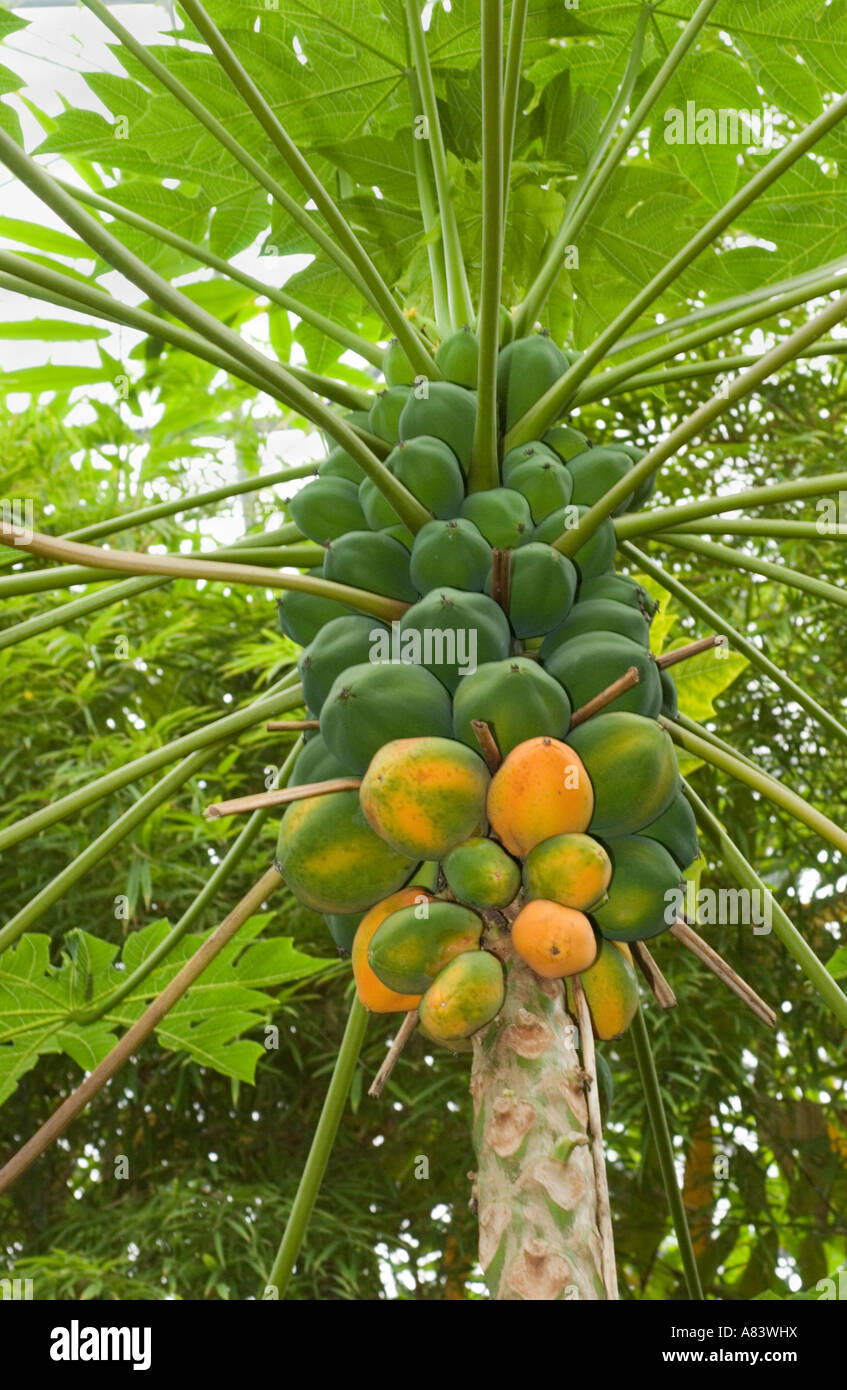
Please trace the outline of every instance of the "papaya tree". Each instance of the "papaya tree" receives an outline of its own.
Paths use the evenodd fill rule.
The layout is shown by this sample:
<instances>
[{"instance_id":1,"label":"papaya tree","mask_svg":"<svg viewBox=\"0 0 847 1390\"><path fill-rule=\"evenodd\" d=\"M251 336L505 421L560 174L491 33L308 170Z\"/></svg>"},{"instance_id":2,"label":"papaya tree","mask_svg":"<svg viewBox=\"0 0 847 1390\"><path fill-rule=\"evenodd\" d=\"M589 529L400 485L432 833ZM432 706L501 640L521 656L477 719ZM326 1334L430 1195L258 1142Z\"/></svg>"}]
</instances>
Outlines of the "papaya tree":
<instances>
[{"instance_id":1,"label":"papaya tree","mask_svg":"<svg viewBox=\"0 0 847 1390\"><path fill-rule=\"evenodd\" d=\"M310 1152L263 1295L283 1297L300 1250L372 1015L390 1017L394 1039L370 1092L378 1100L413 1033L469 1058L480 1262L494 1299L615 1299L620 1295L602 1131L613 1079L600 1045L627 1034L643 1090L642 1119L657 1152L689 1297L701 1297L697 1230L690 1235L652 1045L675 996L646 942L665 935L772 1030L775 1010L696 929L725 920L702 904L702 843L735 881L744 929L772 933L840 1027L847 1023L847 997L778 901L769 867L755 865L690 779L698 768L795 821L837 856L847 845L842 826L714 724L712 700L748 667L794 713L820 756L847 734L839 690L815 691L685 578L692 572L843 607L844 587L782 558L791 541L814 541L816 559L847 535L839 505L847 480L830 448L751 487L722 444L798 362L838 361L847 301L842 235L844 85L837 14L824 10L811 39L799 4L787 2L763 24L758 5L663 5L390 4L373 11L180 0L178 26L146 46L99 0L83 1L110 36L117 73L86 75L101 112L40 113L7 71L0 160L49 214L46 224L5 222L0 287L71 314L96 339L103 323L133 331L171 399L183 390L193 412L227 415L240 463L251 445L250 401L284 423L291 462L192 494L131 507L118 487L95 523L55 534L13 484L3 509L4 597L83 591L3 628L4 648L173 584L190 622L204 606L198 584L276 595L287 660L274 664L261 697L195 726L4 823L0 846L7 853L163 769L169 769L0 928L10 1027L4 1043L7 1094L44 1052L63 1050L93 1071L0 1171L0 1189L22 1176L151 1035L198 1058L222 1036L235 1057L266 1004L254 981L287 988L323 970L321 961L256 939L275 891L319 913L354 974L355 992ZM244 828L175 926L129 934L117 976L110 947L79 933L59 966L36 922L217 755L268 722L286 753L269 786L208 803L207 819L247 816ZM283 490L287 522L200 555L123 542L156 521L271 486ZM280 817L276 852L218 927L198 942L187 933L269 817ZM101 350L98 369L44 368L30 391L109 381L131 408L132 372ZM238 263L257 244L265 257L306 260L279 288ZM14 1002L33 979L49 990L54 1013L36 1025ZM105 410L88 430L87 448L114 444ZM164 440L144 482L170 481ZM664 407L682 382L691 406L671 421ZM30 150L18 118L25 107L44 135ZM698 484L681 499L667 481L684 467ZM327 446L319 462L301 462L314 430ZM671 611L687 615L684 638L673 635Z\"/></svg>"}]
</instances>

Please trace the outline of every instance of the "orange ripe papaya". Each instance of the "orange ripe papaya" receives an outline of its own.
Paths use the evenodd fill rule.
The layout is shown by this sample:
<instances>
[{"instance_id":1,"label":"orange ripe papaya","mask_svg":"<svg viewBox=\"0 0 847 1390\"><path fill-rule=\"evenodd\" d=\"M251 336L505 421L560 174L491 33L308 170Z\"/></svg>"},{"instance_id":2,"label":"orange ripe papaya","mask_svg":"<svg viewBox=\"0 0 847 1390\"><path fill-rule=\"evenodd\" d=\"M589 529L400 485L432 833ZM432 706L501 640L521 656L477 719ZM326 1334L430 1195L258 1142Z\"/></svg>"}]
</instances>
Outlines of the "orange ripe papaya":
<instances>
[{"instance_id":1,"label":"orange ripe papaya","mask_svg":"<svg viewBox=\"0 0 847 1390\"><path fill-rule=\"evenodd\" d=\"M598 950L597 940L591 922L582 912L545 899L535 899L528 903L517 916L512 927L512 942L516 952L536 974L549 978L563 978L588 969L596 959Z\"/></svg>"},{"instance_id":2,"label":"orange ripe papaya","mask_svg":"<svg viewBox=\"0 0 847 1390\"><path fill-rule=\"evenodd\" d=\"M594 1034L598 1040L607 1041L622 1035L630 1025L638 1004L638 983L630 947L625 943L601 939L598 955L593 965L581 974L581 978ZM568 1009L573 1016L577 1016L571 981L566 983Z\"/></svg>"},{"instance_id":3,"label":"orange ripe papaya","mask_svg":"<svg viewBox=\"0 0 847 1390\"><path fill-rule=\"evenodd\" d=\"M508 852L524 857L537 845L554 835L586 831L593 813L594 797L592 785L582 761L572 748L558 740L547 737L536 737L520 744L511 751L493 777L488 791L487 812L491 827Z\"/></svg>"},{"instance_id":4,"label":"orange ripe papaya","mask_svg":"<svg viewBox=\"0 0 847 1390\"><path fill-rule=\"evenodd\" d=\"M398 910L412 906L429 899L431 895L418 885L409 885L374 905L364 916L357 929L352 946L352 967L359 1000L369 1011L378 1013L407 1012L417 1007L422 996L396 993L381 982L371 968L368 957L371 940L385 919Z\"/></svg>"},{"instance_id":5,"label":"orange ripe papaya","mask_svg":"<svg viewBox=\"0 0 847 1390\"><path fill-rule=\"evenodd\" d=\"M480 756L460 742L445 738L426 736L395 740L382 746L373 756L359 790L361 807L369 824L393 849L417 859L438 860L482 828L485 816L485 800L491 776Z\"/></svg>"},{"instance_id":6,"label":"orange ripe papaya","mask_svg":"<svg viewBox=\"0 0 847 1390\"><path fill-rule=\"evenodd\" d=\"M568 907L588 911L606 894L612 875L612 864L608 854L600 843L589 835L573 833L554 836L536 846L526 858L523 874L524 885L529 899L548 899Z\"/></svg>"}]
</instances>

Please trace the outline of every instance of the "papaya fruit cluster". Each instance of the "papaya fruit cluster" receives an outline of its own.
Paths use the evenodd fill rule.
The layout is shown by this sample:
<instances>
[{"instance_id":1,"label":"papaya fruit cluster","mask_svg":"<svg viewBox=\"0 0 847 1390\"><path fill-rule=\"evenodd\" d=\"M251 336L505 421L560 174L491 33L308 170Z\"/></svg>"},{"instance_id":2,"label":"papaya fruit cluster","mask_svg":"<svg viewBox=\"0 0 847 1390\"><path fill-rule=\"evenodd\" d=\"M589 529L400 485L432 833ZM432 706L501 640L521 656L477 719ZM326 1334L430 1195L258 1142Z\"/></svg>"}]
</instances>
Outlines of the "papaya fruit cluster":
<instances>
[{"instance_id":1,"label":"papaya fruit cluster","mask_svg":"<svg viewBox=\"0 0 847 1390\"><path fill-rule=\"evenodd\" d=\"M542 439L504 453L498 488L466 492L476 415L477 336L465 329L442 343L435 355L444 380L417 383L396 343L385 353L386 384L369 413L349 417L390 446L385 466L433 516L413 535L351 457L336 447L290 505L301 532L325 548L324 577L406 603L401 620L390 626L335 600L289 591L278 605L281 630L304 648L298 664L308 712L320 726L306 735L289 783L297 787L340 777L362 777L360 788L304 797L287 808L279 833L278 862L295 896L322 914L339 949L351 952L360 997L375 1012L418 1008L427 1035L458 1048L502 1006L503 969L485 941L507 907L514 948L539 974L562 979L581 973L598 1038L616 1036L633 1016L637 984L627 943L649 938L668 927L668 902L698 851L694 819L681 791L675 752L655 716L676 713L675 684L649 653L654 602L632 578L614 573L615 533L608 519L570 560L552 545L573 520L625 477L642 452L625 443L594 447L581 432L561 422ZM504 433L563 374L571 359L543 333L503 346L498 365L499 420ZM640 680L573 729L571 715L634 665ZM486 723L504 760L492 777L484 762L474 725ZM494 551L510 553L508 591L496 585ZM642 483L619 510L640 506L650 491ZM430 865L426 888L415 882L421 864Z\"/></svg>"}]
</instances>

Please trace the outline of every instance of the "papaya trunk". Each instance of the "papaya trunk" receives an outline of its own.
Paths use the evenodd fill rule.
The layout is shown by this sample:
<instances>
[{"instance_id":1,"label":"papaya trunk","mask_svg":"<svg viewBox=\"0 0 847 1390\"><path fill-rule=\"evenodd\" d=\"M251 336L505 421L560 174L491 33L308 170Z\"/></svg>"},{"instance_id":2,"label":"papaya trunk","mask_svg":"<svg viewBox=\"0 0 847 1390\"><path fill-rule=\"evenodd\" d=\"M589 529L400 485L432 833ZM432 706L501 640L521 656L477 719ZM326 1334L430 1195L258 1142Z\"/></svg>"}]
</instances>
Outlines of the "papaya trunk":
<instances>
[{"instance_id":1,"label":"papaya trunk","mask_svg":"<svg viewBox=\"0 0 847 1390\"><path fill-rule=\"evenodd\" d=\"M590 1142L585 1074L576 1047L578 1034L566 1011L561 982L542 980L511 952L506 962L506 1002L496 1022L474 1038L471 1086L474 1109L474 1142L477 1160L474 1191L479 1221L479 1256L493 1300L603 1300L602 1245L598 1229L597 1194Z\"/></svg>"}]
</instances>

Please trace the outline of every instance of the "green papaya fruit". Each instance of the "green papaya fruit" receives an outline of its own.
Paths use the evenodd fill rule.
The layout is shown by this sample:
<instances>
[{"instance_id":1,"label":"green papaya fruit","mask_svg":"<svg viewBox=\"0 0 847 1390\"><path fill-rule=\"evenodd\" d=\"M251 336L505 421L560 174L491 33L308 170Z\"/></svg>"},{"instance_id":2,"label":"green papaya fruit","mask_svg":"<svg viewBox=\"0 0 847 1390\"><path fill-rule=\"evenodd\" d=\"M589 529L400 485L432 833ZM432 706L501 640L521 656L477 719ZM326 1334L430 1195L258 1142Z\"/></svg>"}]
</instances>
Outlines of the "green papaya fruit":
<instances>
[{"instance_id":1,"label":"green papaya fruit","mask_svg":"<svg viewBox=\"0 0 847 1390\"><path fill-rule=\"evenodd\" d=\"M673 926L684 889L679 867L668 851L657 841L641 835L633 835L609 841L607 845L613 865L613 874L606 901L591 913L602 935L612 941L630 942L650 938Z\"/></svg>"},{"instance_id":2,"label":"green papaya fruit","mask_svg":"<svg viewBox=\"0 0 847 1390\"><path fill-rule=\"evenodd\" d=\"M479 341L477 335L469 326L465 326L442 341L435 354L435 361L447 381L457 384L468 389L475 389L477 384L479 356Z\"/></svg>"},{"instance_id":3,"label":"green papaya fruit","mask_svg":"<svg viewBox=\"0 0 847 1390\"><path fill-rule=\"evenodd\" d=\"M340 777L349 777L353 775L353 771L329 750L319 732L303 746L295 761L287 784L292 787L308 785L312 783L331 780Z\"/></svg>"},{"instance_id":4,"label":"green papaya fruit","mask_svg":"<svg viewBox=\"0 0 847 1390\"><path fill-rule=\"evenodd\" d=\"M314 639L320 629L335 618L347 617L358 611L339 601L289 589L277 600L278 622L282 634L304 648ZM322 578L324 574L323 566L306 572Z\"/></svg>"},{"instance_id":5,"label":"green papaya fruit","mask_svg":"<svg viewBox=\"0 0 847 1390\"><path fill-rule=\"evenodd\" d=\"M495 840L485 837L473 837L454 848L445 856L441 866L450 889L458 901L480 910L507 906L514 900L521 886L521 872L518 865Z\"/></svg>"},{"instance_id":6,"label":"green papaya fruit","mask_svg":"<svg viewBox=\"0 0 847 1390\"><path fill-rule=\"evenodd\" d=\"M509 450L504 454L501 466L501 478L503 485L511 486L510 479L513 472L518 468L529 462L538 463L560 463L559 459L552 449L540 441L531 441L523 445L517 446Z\"/></svg>"},{"instance_id":7,"label":"green papaya fruit","mask_svg":"<svg viewBox=\"0 0 847 1390\"><path fill-rule=\"evenodd\" d=\"M395 892L409 880L416 863L391 847L374 832L365 819L356 789L306 797L286 807L280 826L276 854L286 885L300 902L322 913L343 914L362 911Z\"/></svg>"},{"instance_id":8,"label":"green papaya fruit","mask_svg":"<svg viewBox=\"0 0 847 1390\"><path fill-rule=\"evenodd\" d=\"M573 489L573 480L567 468L562 464L548 460L538 461L530 460L511 470L509 477L509 488L522 494L529 503L533 523L537 525L554 510L566 506L571 500Z\"/></svg>"},{"instance_id":9,"label":"green papaya fruit","mask_svg":"<svg viewBox=\"0 0 847 1390\"><path fill-rule=\"evenodd\" d=\"M327 549L324 565L325 576L333 581L412 603L418 595L409 576L410 554L399 541L382 532L355 530L335 539Z\"/></svg>"},{"instance_id":10,"label":"green papaya fruit","mask_svg":"<svg viewBox=\"0 0 847 1390\"><path fill-rule=\"evenodd\" d=\"M453 725L455 738L478 751L479 745L472 726L474 720L484 721L489 725L504 759L518 744L535 737L564 738L568 731L571 709L566 692L537 662L527 657L513 657L480 665L476 671L462 678L455 692L453 704Z\"/></svg>"},{"instance_id":11,"label":"green papaya fruit","mask_svg":"<svg viewBox=\"0 0 847 1390\"><path fill-rule=\"evenodd\" d=\"M630 458L633 463L638 463L645 455L645 450L628 442L623 442L615 440L610 443L609 447L625 452Z\"/></svg>"},{"instance_id":12,"label":"green papaya fruit","mask_svg":"<svg viewBox=\"0 0 847 1390\"><path fill-rule=\"evenodd\" d=\"M612 570L617 546L616 534L611 519L607 517L596 530L589 540L582 545L572 559L579 573L581 582ZM536 527L532 539L539 542L553 544L567 530L575 527L588 508L571 503L560 511L555 511Z\"/></svg>"},{"instance_id":13,"label":"green papaya fruit","mask_svg":"<svg viewBox=\"0 0 847 1390\"><path fill-rule=\"evenodd\" d=\"M678 794L681 788L679 769L673 743L668 733L654 721L629 712L599 712L571 731L566 739L586 768L594 793L594 810L588 831L595 836L620 836L639 832L665 812Z\"/></svg>"},{"instance_id":14,"label":"green papaya fruit","mask_svg":"<svg viewBox=\"0 0 847 1390\"><path fill-rule=\"evenodd\" d=\"M415 538L414 534L405 526L401 524L397 524L384 528L384 534L399 542L410 555L411 553Z\"/></svg>"},{"instance_id":15,"label":"green papaya fruit","mask_svg":"<svg viewBox=\"0 0 847 1390\"><path fill-rule=\"evenodd\" d=\"M513 552L511 559L508 614L510 625L515 636L521 639L540 637L556 628L564 621L571 609L577 586L577 572L572 562L548 545L533 542ZM490 569L485 582L485 591L490 594L492 578Z\"/></svg>"},{"instance_id":16,"label":"green papaya fruit","mask_svg":"<svg viewBox=\"0 0 847 1390\"><path fill-rule=\"evenodd\" d=\"M358 500L366 525L373 530L387 529L402 523L394 509L373 480L364 476L358 486Z\"/></svg>"},{"instance_id":17,"label":"green papaya fruit","mask_svg":"<svg viewBox=\"0 0 847 1390\"><path fill-rule=\"evenodd\" d=\"M632 470L632 461L625 451L607 447L593 447L572 458L567 466L573 480L573 491L572 500L579 505L592 506ZM615 510L615 515L626 509L633 497L631 492Z\"/></svg>"},{"instance_id":18,"label":"green papaya fruit","mask_svg":"<svg viewBox=\"0 0 847 1390\"><path fill-rule=\"evenodd\" d=\"M399 439L399 422L401 414L407 402L411 397L410 387L399 385L389 387L383 391L379 392L369 412L369 427L372 433L394 445Z\"/></svg>"},{"instance_id":19,"label":"green papaya fruit","mask_svg":"<svg viewBox=\"0 0 847 1390\"><path fill-rule=\"evenodd\" d=\"M661 685L658 668L651 654L642 645L616 633L600 632L579 634L552 650L543 659L544 668L565 687L574 710L579 709L633 667L638 670L640 679L636 685L615 698L605 707L610 711L630 711L653 719L659 714L661 703Z\"/></svg>"},{"instance_id":20,"label":"green papaya fruit","mask_svg":"<svg viewBox=\"0 0 847 1390\"><path fill-rule=\"evenodd\" d=\"M361 467L346 451L339 447L333 447L318 466L319 478L339 477L353 483L358 487L362 479L363 475Z\"/></svg>"},{"instance_id":21,"label":"green papaya fruit","mask_svg":"<svg viewBox=\"0 0 847 1390\"><path fill-rule=\"evenodd\" d=\"M482 535L492 546L507 549L515 549L529 542L533 536L533 521L528 501L521 493L503 487L470 493L461 505L461 516L474 523Z\"/></svg>"},{"instance_id":22,"label":"green papaya fruit","mask_svg":"<svg viewBox=\"0 0 847 1390\"><path fill-rule=\"evenodd\" d=\"M476 394L451 382L429 382L426 396L418 396L412 389L400 417L398 438L408 441L422 435L435 436L450 446L458 459L463 472L467 473L471 458L476 418Z\"/></svg>"},{"instance_id":23,"label":"green papaya fruit","mask_svg":"<svg viewBox=\"0 0 847 1390\"><path fill-rule=\"evenodd\" d=\"M416 536L412 547L410 571L412 582L420 593L426 593L441 583L451 588L469 591L481 591L491 574L492 560L492 549L473 523L463 518L425 523Z\"/></svg>"},{"instance_id":24,"label":"green papaya fruit","mask_svg":"<svg viewBox=\"0 0 847 1390\"><path fill-rule=\"evenodd\" d=\"M504 426L507 431L526 413L567 370L568 362L564 355L548 334L543 332L515 340L501 350L498 357L497 390Z\"/></svg>"},{"instance_id":25,"label":"green papaya fruit","mask_svg":"<svg viewBox=\"0 0 847 1390\"><path fill-rule=\"evenodd\" d=\"M548 635L540 650L540 658L543 662L550 653L563 643L582 633L614 632L623 635L649 649L649 626L641 614L634 608L611 599L596 599L576 602L563 623Z\"/></svg>"},{"instance_id":26,"label":"green papaya fruit","mask_svg":"<svg viewBox=\"0 0 847 1390\"><path fill-rule=\"evenodd\" d=\"M603 599L610 599L621 603L625 603L639 611L649 625L660 606L639 583L627 576L609 573L585 580L579 587L579 602Z\"/></svg>"},{"instance_id":27,"label":"green papaya fruit","mask_svg":"<svg viewBox=\"0 0 847 1390\"><path fill-rule=\"evenodd\" d=\"M687 869L700 855L697 825L693 810L684 794L680 791L661 815L640 830L639 834L656 840L666 848L681 869Z\"/></svg>"},{"instance_id":28,"label":"green papaya fruit","mask_svg":"<svg viewBox=\"0 0 847 1390\"><path fill-rule=\"evenodd\" d=\"M582 432L567 425L556 425L544 435L544 441L556 454L565 463L586 449L591 447L587 438Z\"/></svg>"},{"instance_id":29,"label":"green papaya fruit","mask_svg":"<svg viewBox=\"0 0 847 1390\"><path fill-rule=\"evenodd\" d=\"M401 659L419 664L434 675L451 692L481 664L506 658L511 646L511 633L508 622L500 606L491 598L479 593L469 593L445 586L432 590L406 611L399 625Z\"/></svg>"},{"instance_id":30,"label":"green papaya fruit","mask_svg":"<svg viewBox=\"0 0 847 1390\"><path fill-rule=\"evenodd\" d=\"M334 619L321 629L299 658L298 667L305 700L310 710L319 711L334 681L343 670L370 659L376 634L386 639L390 636L388 627L375 618L351 614L347 617Z\"/></svg>"},{"instance_id":31,"label":"green papaya fruit","mask_svg":"<svg viewBox=\"0 0 847 1390\"><path fill-rule=\"evenodd\" d=\"M337 677L321 710L321 733L330 751L356 773L364 773L375 753L385 744L394 740L429 735L452 739L452 711L450 697L444 685L423 666L388 661L363 663L350 667Z\"/></svg>"},{"instance_id":32,"label":"green papaya fruit","mask_svg":"<svg viewBox=\"0 0 847 1390\"><path fill-rule=\"evenodd\" d=\"M457 516L464 496L464 480L457 456L447 443L438 437L421 435L398 444L386 460L387 465L398 480L438 519L449 519Z\"/></svg>"},{"instance_id":33,"label":"green papaya fruit","mask_svg":"<svg viewBox=\"0 0 847 1390\"><path fill-rule=\"evenodd\" d=\"M289 508L292 519L303 534L316 543L323 544L339 537L349 530L359 530L367 524L360 504L357 486L343 477L318 477L306 484L290 499Z\"/></svg>"},{"instance_id":34,"label":"green papaya fruit","mask_svg":"<svg viewBox=\"0 0 847 1390\"><path fill-rule=\"evenodd\" d=\"M669 670L660 668L660 677L662 692L662 698L661 713L667 718L676 719L679 712L678 693L675 681Z\"/></svg>"},{"instance_id":35,"label":"green papaya fruit","mask_svg":"<svg viewBox=\"0 0 847 1390\"><path fill-rule=\"evenodd\" d=\"M382 361L383 376L388 387L409 386L414 384L416 373L397 338L393 338L386 349Z\"/></svg>"},{"instance_id":36,"label":"green papaya fruit","mask_svg":"<svg viewBox=\"0 0 847 1390\"><path fill-rule=\"evenodd\" d=\"M372 937L368 951L368 961L374 973L383 984L399 994L423 994L449 961L461 953L478 949L483 927L483 920L469 908L452 902L425 899L419 904L402 908L388 915Z\"/></svg>"},{"instance_id":37,"label":"green papaya fruit","mask_svg":"<svg viewBox=\"0 0 847 1390\"><path fill-rule=\"evenodd\" d=\"M364 912L341 914L323 914L324 920L340 955L345 957L351 954L353 941L359 924L364 916Z\"/></svg>"}]
</instances>

